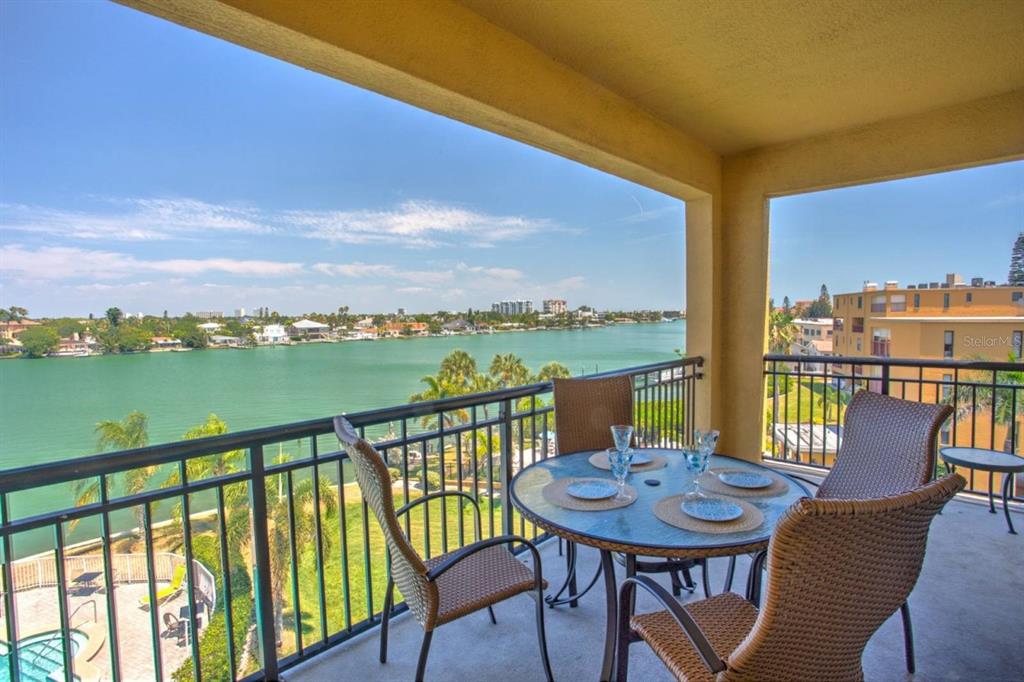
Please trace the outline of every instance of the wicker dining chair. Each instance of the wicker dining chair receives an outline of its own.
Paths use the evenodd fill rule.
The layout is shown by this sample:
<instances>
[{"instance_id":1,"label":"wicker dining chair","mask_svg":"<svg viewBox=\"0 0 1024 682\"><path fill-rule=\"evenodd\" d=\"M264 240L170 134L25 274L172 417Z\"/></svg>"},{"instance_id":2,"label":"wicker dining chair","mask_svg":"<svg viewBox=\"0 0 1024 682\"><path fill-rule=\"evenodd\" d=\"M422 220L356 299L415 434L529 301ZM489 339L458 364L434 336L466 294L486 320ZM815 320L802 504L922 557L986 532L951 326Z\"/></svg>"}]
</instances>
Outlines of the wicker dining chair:
<instances>
[{"instance_id":1,"label":"wicker dining chair","mask_svg":"<svg viewBox=\"0 0 1024 682\"><path fill-rule=\"evenodd\" d=\"M631 376L624 376L600 378L553 379L556 427L555 431L556 449L558 455L595 450L603 450L615 445L609 428L614 425L634 425L634 390ZM637 562L637 571L643 573L670 573L673 593L679 596L684 585L691 592L695 587L689 570L696 565L705 567L705 560L644 560ZM575 567L578 548L572 541L567 541L567 579L560 589L547 598L551 606L567 603L576 607L578 598L587 592L596 582L599 570L594 575L582 592L578 593ZM706 570L702 571L705 596L709 596L710 589ZM560 599L562 593L567 591L568 597Z\"/></svg>"},{"instance_id":2,"label":"wicker dining chair","mask_svg":"<svg viewBox=\"0 0 1024 682\"><path fill-rule=\"evenodd\" d=\"M854 394L847 407L841 445L832 468L820 483L800 477L801 481L818 487L815 498L840 499L864 499L886 497L917 488L931 480L935 466L937 437L942 426L953 412L952 406L909 401L863 390ZM908 603L900 608L904 634L906 667L912 674L916 669L911 618ZM751 563L753 567L763 566L763 555Z\"/></svg>"},{"instance_id":3,"label":"wicker dining chair","mask_svg":"<svg viewBox=\"0 0 1024 682\"><path fill-rule=\"evenodd\" d=\"M492 623L496 622L492 608L494 604L522 593L528 594L536 600L536 629L546 680L553 680L546 643L543 592L547 583L543 580L540 554L533 544L520 536L506 535L480 540L480 511L473 496L461 491L441 491L422 496L398 509L394 507L391 479L384 460L371 444L359 436L349 421L340 415L334 419L335 432L354 465L357 479L363 497L373 512L383 532L390 560L380 634L380 662L386 664L388 629L395 585L400 590L411 612L424 630L415 679L419 682L423 679L433 632L440 626L477 611L488 609ZM402 530L399 518L423 502L451 497L471 503L475 512L476 543L423 561ZM533 570L515 558L509 550L516 543L524 545L533 557Z\"/></svg>"},{"instance_id":4,"label":"wicker dining chair","mask_svg":"<svg viewBox=\"0 0 1024 682\"><path fill-rule=\"evenodd\" d=\"M729 682L761 680L863 680L862 655L870 637L907 599L920 574L931 520L967 482L957 473L901 494L864 500L801 498L782 515L770 540L767 557L768 587L762 608L732 592L726 592L699 602L681 605L664 588L646 576L629 577L621 588L617 651L617 681L624 682L628 676L628 647L631 642L645 640L678 680ZM666 610L638 615L629 612L637 586L651 594Z\"/></svg>"}]
</instances>

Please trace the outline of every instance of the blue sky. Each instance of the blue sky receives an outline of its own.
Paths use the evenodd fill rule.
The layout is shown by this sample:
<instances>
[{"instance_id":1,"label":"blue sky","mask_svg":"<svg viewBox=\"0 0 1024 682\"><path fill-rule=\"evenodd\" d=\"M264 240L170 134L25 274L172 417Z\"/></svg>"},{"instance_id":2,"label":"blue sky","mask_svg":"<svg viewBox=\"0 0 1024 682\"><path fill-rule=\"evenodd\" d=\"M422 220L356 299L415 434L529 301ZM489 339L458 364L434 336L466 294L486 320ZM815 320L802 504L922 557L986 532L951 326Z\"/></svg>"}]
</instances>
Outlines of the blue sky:
<instances>
[{"instance_id":1,"label":"blue sky","mask_svg":"<svg viewBox=\"0 0 1024 682\"><path fill-rule=\"evenodd\" d=\"M626 181L111 3L47 3L0 1L0 305L21 305L38 315L87 314L113 306L150 313L268 307L290 314L348 306L358 311L480 308L502 298L563 298L604 308L677 308L685 305L682 202ZM772 293L807 298L825 280L835 292L857 288L863 279L933 280L949 269L1003 280L1011 241L1023 224L1024 163L773 201Z\"/></svg>"}]
</instances>

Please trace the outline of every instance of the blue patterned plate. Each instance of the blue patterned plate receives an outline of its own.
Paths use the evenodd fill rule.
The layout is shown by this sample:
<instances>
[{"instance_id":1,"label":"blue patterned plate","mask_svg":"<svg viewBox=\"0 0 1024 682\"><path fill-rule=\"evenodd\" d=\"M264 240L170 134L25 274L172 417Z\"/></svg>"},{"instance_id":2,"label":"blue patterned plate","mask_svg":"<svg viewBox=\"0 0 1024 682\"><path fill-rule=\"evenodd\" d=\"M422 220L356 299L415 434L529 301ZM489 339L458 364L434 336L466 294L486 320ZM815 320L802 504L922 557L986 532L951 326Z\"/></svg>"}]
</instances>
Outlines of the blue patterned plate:
<instances>
[{"instance_id":1,"label":"blue patterned plate","mask_svg":"<svg viewBox=\"0 0 1024 682\"><path fill-rule=\"evenodd\" d=\"M769 476L755 472L743 471L728 471L718 473L719 480L727 485L740 488L751 489L763 488L772 485L773 481Z\"/></svg>"},{"instance_id":2,"label":"blue patterned plate","mask_svg":"<svg viewBox=\"0 0 1024 682\"><path fill-rule=\"evenodd\" d=\"M702 498L700 499L686 500L681 505L682 512L690 516L702 520L720 522L730 521L740 518L743 513L742 508L737 504L718 498Z\"/></svg>"},{"instance_id":3,"label":"blue patterned plate","mask_svg":"<svg viewBox=\"0 0 1024 682\"><path fill-rule=\"evenodd\" d=\"M566 492L570 495L577 498L587 500L596 500L605 499L616 495L617 491L617 487L613 484L609 482L593 481L578 481L567 485Z\"/></svg>"}]
</instances>

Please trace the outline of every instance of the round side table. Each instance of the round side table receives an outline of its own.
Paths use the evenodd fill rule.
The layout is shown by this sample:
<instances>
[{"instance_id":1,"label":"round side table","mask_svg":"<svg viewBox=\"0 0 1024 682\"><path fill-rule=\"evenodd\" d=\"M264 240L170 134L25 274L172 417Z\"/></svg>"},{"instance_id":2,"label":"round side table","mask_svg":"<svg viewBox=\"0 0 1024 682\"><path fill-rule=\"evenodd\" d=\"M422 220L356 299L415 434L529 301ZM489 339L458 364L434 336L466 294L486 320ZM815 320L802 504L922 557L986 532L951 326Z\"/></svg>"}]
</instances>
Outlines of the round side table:
<instances>
[{"instance_id":1,"label":"round side table","mask_svg":"<svg viewBox=\"0 0 1024 682\"><path fill-rule=\"evenodd\" d=\"M1009 533L1016 534L1008 507L1009 494L1014 474L1024 473L1024 458L1010 453L980 448L954 447L948 447L940 450L940 456L947 465L956 466L962 466L988 472L989 474L998 473L1004 474L1001 494L1005 517L1009 529ZM990 512L995 513L991 498L991 484L989 488L990 500Z\"/></svg>"}]
</instances>

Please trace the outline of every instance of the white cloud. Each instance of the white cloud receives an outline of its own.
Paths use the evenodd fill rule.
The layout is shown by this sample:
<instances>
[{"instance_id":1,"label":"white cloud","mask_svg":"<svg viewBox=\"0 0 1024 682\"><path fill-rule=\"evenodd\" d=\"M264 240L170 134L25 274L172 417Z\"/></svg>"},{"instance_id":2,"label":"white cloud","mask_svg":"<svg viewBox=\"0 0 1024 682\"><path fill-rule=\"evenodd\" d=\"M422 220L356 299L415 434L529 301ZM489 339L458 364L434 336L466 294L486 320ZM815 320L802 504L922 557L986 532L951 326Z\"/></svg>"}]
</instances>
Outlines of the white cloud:
<instances>
[{"instance_id":1,"label":"white cloud","mask_svg":"<svg viewBox=\"0 0 1024 682\"><path fill-rule=\"evenodd\" d=\"M317 263L312 266L314 270L329 275L365 279L382 278L395 279L426 286L443 284L452 280L454 276L450 270L406 270L393 265L354 262L345 264Z\"/></svg>"},{"instance_id":2,"label":"white cloud","mask_svg":"<svg viewBox=\"0 0 1024 682\"><path fill-rule=\"evenodd\" d=\"M305 237L352 244L391 244L422 248L439 246L457 239L470 246L490 246L498 242L516 240L556 226L551 220L482 213L456 206L427 201L408 201L391 210L322 211L290 211L282 214L281 219Z\"/></svg>"},{"instance_id":3,"label":"white cloud","mask_svg":"<svg viewBox=\"0 0 1024 682\"><path fill-rule=\"evenodd\" d=\"M100 198L92 210L69 210L22 204L0 203L0 230L51 235L84 240L145 241L200 238L214 232L220 239L225 234L276 234L352 244L389 244L413 248L429 248L455 244L477 247L489 247L497 243L521 239L545 230L563 229L549 219L484 213L459 206L430 201L408 201L390 209L265 211L245 204L216 204L188 198Z\"/></svg>"},{"instance_id":4,"label":"white cloud","mask_svg":"<svg viewBox=\"0 0 1024 682\"><path fill-rule=\"evenodd\" d=\"M250 207L221 205L187 199L111 199L103 201L101 207L94 211L72 211L20 204L0 204L0 228L11 231L55 235L86 240L153 241L196 237L208 232L250 234L266 234L275 230L262 221L259 211Z\"/></svg>"},{"instance_id":5,"label":"white cloud","mask_svg":"<svg viewBox=\"0 0 1024 682\"><path fill-rule=\"evenodd\" d=\"M44 247L33 250L16 244L0 246L0 274L24 280L63 280L90 279L104 281L142 273L160 273L178 275L194 275L215 272L244 276L271 277L300 273L303 269L302 263L281 262L260 260L242 260L223 258L144 260L123 253L67 247Z\"/></svg>"}]
</instances>

